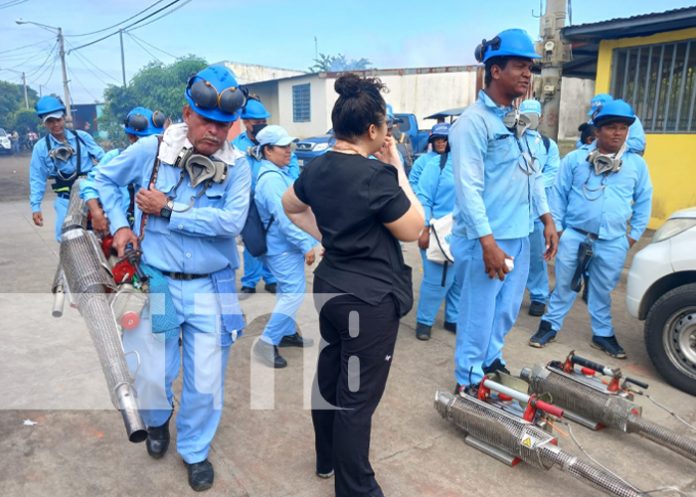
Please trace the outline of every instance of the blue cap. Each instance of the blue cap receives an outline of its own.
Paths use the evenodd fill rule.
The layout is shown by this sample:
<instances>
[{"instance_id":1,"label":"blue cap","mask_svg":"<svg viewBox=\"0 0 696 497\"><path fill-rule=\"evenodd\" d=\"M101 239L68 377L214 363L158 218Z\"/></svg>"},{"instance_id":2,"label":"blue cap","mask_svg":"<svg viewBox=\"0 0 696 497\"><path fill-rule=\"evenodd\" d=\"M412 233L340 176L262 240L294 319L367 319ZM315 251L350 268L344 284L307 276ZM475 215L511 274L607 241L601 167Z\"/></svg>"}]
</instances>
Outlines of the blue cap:
<instances>
[{"instance_id":1,"label":"blue cap","mask_svg":"<svg viewBox=\"0 0 696 497\"><path fill-rule=\"evenodd\" d=\"M266 119L272 116L271 115L264 106L263 103L255 98L249 98L246 103L242 110L241 117L243 119Z\"/></svg>"},{"instance_id":2,"label":"blue cap","mask_svg":"<svg viewBox=\"0 0 696 497\"><path fill-rule=\"evenodd\" d=\"M591 116L600 109L605 104L613 100L613 97L609 94L605 93L601 93L594 96L591 101L591 106L589 112L588 110L588 115Z\"/></svg>"},{"instance_id":3,"label":"blue cap","mask_svg":"<svg viewBox=\"0 0 696 497\"><path fill-rule=\"evenodd\" d=\"M428 141L432 141L436 138L447 138L449 134L450 124L446 123L437 123L432 127L431 134Z\"/></svg>"},{"instance_id":4,"label":"blue cap","mask_svg":"<svg viewBox=\"0 0 696 497\"><path fill-rule=\"evenodd\" d=\"M129 134L142 137L164 133L164 124L165 118L164 114L159 111L153 111L144 107L139 106L132 109L128 114L124 122L124 131Z\"/></svg>"},{"instance_id":5,"label":"blue cap","mask_svg":"<svg viewBox=\"0 0 696 497\"><path fill-rule=\"evenodd\" d=\"M36 112L39 117L62 117L66 109L61 99L54 95L47 95L40 98L35 105ZM59 116L58 113L62 114ZM52 114L52 116L47 115Z\"/></svg>"},{"instance_id":6,"label":"blue cap","mask_svg":"<svg viewBox=\"0 0 696 497\"><path fill-rule=\"evenodd\" d=\"M604 103L598 113L593 119L594 126L599 127L612 122L623 122L630 126L636 119L633 109L628 103L621 99L617 99Z\"/></svg>"},{"instance_id":7,"label":"blue cap","mask_svg":"<svg viewBox=\"0 0 696 497\"><path fill-rule=\"evenodd\" d=\"M387 121L393 121L395 118L393 109L392 105L387 103L386 106L386 115Z\"/></svg>"},{"instance_id":8,"label":"blue cap","mask_svg":"<svg viewBox=\"0 0 696 497\"><path fill-rule=\"evenodd\" d=\"M238 119L242 108L244 104L244 98L233 71L222 65L212 65L203 69L189 79L185 92L185 97L192 110L203 117L220 122L232 122ZM192 86L199 81L203 81L208 87L212 87L217 93L218 99L218 103L215 107L206 105L204 106L197 104L192 95ZM225 91L240 92L239 105L235 105L236 110L229 112L223 111L219 106L219 96ZM206 104L209 104L210 100L206 100Z\"/></svg>"},{"instance_id":9,"label":"blue cap","mask_svg":"<svg viewBox=\"0 0 696 497\"><path fill-rule=\"evenodd\" d=\"M278 125L268 125L261 130L256 136L257 141L261 146L265 145L284 146L288 145L297 139L289 135L287 131L282 127Z\"/></svg>"},{"instance_id":10,"label":"blue cap","mask_svg":"<svg viewBox=\"0 0 696 497\"><path fill-rule=\"evenodd\" d=\"M540 102L534 99L527 99L521 103L519 108L519 112L523 114L530 113L535 113L540 117L542 113L542 108Z\"/></svg>"},{"instance_id":11,"label":"blue cap","mask_svg":"<svg viewBox=\"0 0 696 497\"><path fill-rule=\"evenodd\" d=\"M491 40L483 40L481 44L476 47L475 54L476 59L480 62L485 62L494 57L501 57L505 56L534 59L542 58L536 52L533 40L525 30L519 29L509 29L501 32Z\"/></svg>"}]
</instances>

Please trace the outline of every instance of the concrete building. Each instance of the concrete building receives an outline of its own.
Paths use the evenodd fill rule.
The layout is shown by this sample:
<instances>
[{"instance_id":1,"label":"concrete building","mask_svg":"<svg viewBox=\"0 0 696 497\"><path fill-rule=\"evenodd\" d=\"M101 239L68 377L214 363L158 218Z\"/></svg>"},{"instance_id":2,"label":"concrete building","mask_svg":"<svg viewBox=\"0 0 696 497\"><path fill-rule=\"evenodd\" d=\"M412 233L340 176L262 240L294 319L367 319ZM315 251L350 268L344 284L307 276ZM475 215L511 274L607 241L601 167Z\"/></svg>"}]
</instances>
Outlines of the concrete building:
<instances>
[{"instance_id":1,"label":"concrete building","mask_svg":"<svg viewBox=\"0 0 696 497\"><path fill-rule=\"evenodd\" d=\"M692 185L696 170L696 68L696 6L674 10L567 27L561 33L572 44L573 60L564 66L564 75L594 79L596 93L608 93L631 103L645 128L647 144L645 154L654 188L651 228L656 227L674 211L696 205L696 188Z\"/></svg>"},{"instance_id":2,"label":"concrete building","mask_svg":"<svg viewBox=\"0 0 696 497\"><path fill-rule=\"evenodd\" d=\"M447 108L467 106L474 101L481 84L481 68L477 66L449 66L443 67L400 69L378 69L354 72L362 76L379 77L389 90L384 96L397 112L415 113L421 128L430 128L435 121L423 121L425 116ZM247 84L248 89L259 96L273 116L270 121L286 128L291 135L302 138L325 133L331 126L331 110L338 96L334 89L335 80L343 73L335 72L322 72L297 75Z\"/></svg>"}]
</instances>

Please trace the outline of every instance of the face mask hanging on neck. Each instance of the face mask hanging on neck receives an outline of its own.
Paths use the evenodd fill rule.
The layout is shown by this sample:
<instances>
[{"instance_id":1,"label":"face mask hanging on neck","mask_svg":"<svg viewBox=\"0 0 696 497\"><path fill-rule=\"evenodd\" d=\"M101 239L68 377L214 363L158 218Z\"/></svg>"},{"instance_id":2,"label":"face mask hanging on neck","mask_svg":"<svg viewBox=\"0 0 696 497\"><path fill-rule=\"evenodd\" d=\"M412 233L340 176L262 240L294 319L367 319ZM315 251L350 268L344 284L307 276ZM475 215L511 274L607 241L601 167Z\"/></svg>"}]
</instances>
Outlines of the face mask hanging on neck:
<instances>
[{"instance_id":1,"label":"face mask hanging on neck","mask_svg":"<svg viewBox=\"0 0 696 497\"><path fill-rule=\"evenodd\" d=\"M539 115L535 113L525 113L521 115L529 122L528 128L532 130L537 130L539 125L540 119Z\"/></svg>"},{"instance_id":2,"label":"face mask hanging on neck","mask_svg":"<svg viewBox=\"0 0 696 497\"><path fill-rule=\"evenodd\" d=\"M228 166L225 162L213 160L207 156L193 153L193 148L184 148L180 153L174 166L184 169L189 175L191 187L195 187L205 182L210 181L214 183L222 183L226 179Z\"/></svg>"},{"instance_id":3,"label":"face mask hanging on neck","mask_svg":"<svg viewBox=\"0 0 696 497\"><path fill-rule=\"evenodd\" d=\"M627 149L625 141L624 143L617 153L613 154L601 154L598 149L593 150L588 156L587 160L592 164L596 175L608 174L617 172L621 169L622 162L621 158Z\"/></svg>"},{"instance_id":4,"label":"face mask hanging on neck","mask_svg":"<svg viewBox=\"0 0 696 497\"><path fill-rule=\"evenodd\" d=\"M61 161L66 162L70 159L75 152L71 146L67 145L61 145L57 147L50 150L49 155L53 160L57 160Z\"/></svg>"},{"instance_id":5,"label":"face mask hanging on neck","mask_svg":"<svg viewBox=\"0 0 696 497\"><path fill-rule=\"evenodd\" d=\"M521 138L525 131L530 127L531 121L528 116L524 114L520 114L518 109L513 109L503 117L503 122L507 129L514 133L517 138Z\"/></svg>"}]
</instances>

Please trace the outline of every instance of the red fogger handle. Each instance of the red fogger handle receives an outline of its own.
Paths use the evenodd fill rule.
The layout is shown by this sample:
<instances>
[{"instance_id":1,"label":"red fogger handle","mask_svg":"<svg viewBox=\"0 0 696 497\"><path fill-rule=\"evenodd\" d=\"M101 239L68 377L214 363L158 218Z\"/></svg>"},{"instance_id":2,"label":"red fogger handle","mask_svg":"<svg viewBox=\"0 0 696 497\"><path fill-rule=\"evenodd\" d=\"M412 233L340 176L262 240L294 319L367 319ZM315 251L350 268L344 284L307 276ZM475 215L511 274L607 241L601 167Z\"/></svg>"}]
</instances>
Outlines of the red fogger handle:
<instances>
[{"instance_id":1,"label":"red fogger handle","mask_svg":"<svg viewBox=\"0 0 696 497\"><path fill-rule=\"evenodd\" d=\"M537 399L533 396L530 397L530 402L534 407L554 416L559 418L563 417L564 413L563 409L559 407L549 403Z\"/></svg>"}]
</instances>

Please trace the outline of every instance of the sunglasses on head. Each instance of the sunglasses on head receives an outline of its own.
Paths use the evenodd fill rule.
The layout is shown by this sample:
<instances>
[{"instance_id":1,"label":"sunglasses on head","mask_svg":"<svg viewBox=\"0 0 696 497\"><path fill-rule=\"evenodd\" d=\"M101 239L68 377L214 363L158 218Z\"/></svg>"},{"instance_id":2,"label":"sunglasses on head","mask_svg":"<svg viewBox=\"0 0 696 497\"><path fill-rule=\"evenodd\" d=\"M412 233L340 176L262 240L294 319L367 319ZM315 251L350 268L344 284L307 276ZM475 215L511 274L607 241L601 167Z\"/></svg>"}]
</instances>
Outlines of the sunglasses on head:
<instances>
[{"instance_id":1,"label":"sunglasses on head","mask_svg":"<svg viewBox=\"0 0 696 497\"><path fill-rule=\"evenodd\" d=\"M220 92L209 82L200 78L195 77L190 79L187 87L187 92L197 107L208 110L218 108L222 111L228 114L233 114L240 110L246 102L246 97L245 93L241 88L235 87L230 87L226 88Z\"/></svg>"}]
</instances>

